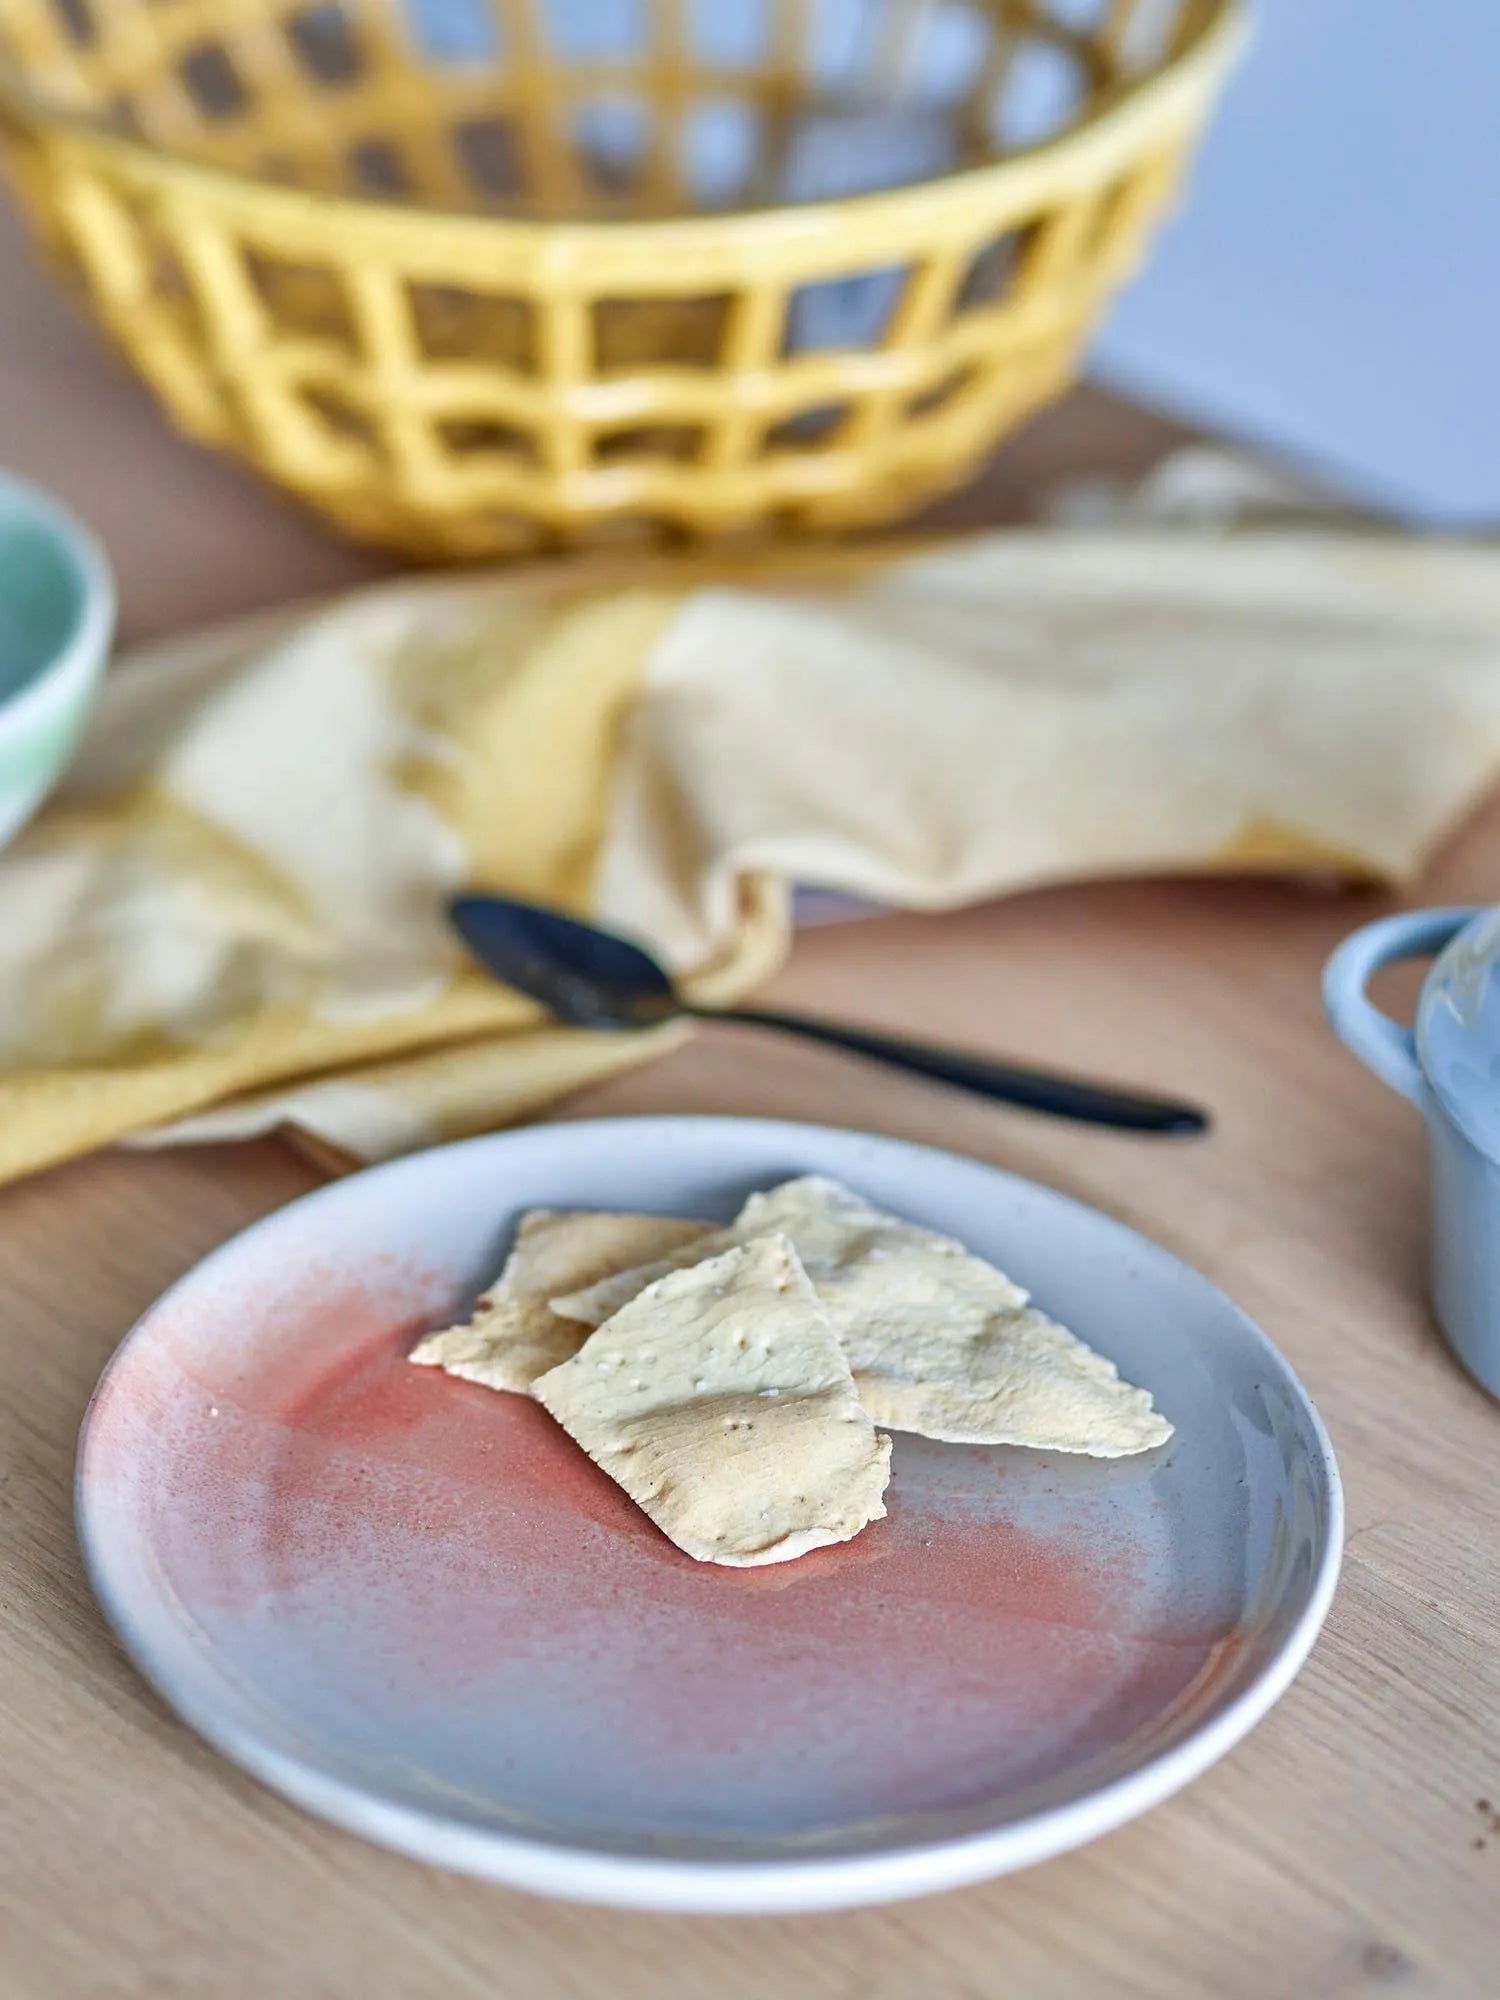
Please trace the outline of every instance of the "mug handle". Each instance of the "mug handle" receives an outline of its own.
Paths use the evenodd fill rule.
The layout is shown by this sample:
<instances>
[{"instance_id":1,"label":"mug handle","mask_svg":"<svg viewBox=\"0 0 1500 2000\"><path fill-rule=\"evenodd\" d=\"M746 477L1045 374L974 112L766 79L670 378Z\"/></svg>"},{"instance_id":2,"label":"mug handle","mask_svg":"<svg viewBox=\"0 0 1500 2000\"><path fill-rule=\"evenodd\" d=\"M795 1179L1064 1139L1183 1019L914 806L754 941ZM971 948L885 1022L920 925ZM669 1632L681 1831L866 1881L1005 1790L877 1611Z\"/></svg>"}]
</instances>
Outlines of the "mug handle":
<instances>
[{"instance_id":1,"label":"mug handle","mask_svg":"<svg viewBox=\"0 0 1500 2000\"><path fill-rule=\"evenodd\" d=\"M1413 1031L1399 1025L1370 1002L1364 989L1376 970L1398 960L1435 955L1480 912L1477 906L1400 914L1370 924L1349 936L1330 957L1324 970L1323 997L1330 1023L1344 1044L1391 1088L1422 1110L1425 1088Z\"/></svg>"}]
</instances>

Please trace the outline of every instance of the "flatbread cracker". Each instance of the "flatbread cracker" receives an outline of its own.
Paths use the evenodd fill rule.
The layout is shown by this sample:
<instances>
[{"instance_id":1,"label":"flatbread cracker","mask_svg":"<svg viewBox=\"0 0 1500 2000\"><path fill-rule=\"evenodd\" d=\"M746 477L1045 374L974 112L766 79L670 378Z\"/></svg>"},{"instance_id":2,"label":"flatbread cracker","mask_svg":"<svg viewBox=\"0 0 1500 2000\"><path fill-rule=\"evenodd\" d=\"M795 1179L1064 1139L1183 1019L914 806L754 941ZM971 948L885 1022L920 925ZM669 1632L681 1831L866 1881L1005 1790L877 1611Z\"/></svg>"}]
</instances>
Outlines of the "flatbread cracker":
<instances>
[{"instance_id":1,"label":"flatbread cracker","mask_svg":"<svg viewBox=\"0 0 1500 2000\"><path fill-rule=\"evenodd\" d=\"M922 1331L903 1336L898 1346L882 1345L879 1326L845 1341L861 1400L875 1422L945 1442L1013 1445L1106 1458L1123 1457L1162 1445L1173 1435L1173 1425L1154 1408L1149 1392L1122 1381L1114 1364L1035 1308L997 1310L953 1283L959 1273L948 1271Z\"/></svg>"},{"instance_id":2,"label":"flatbread cracker","mask_svg":"<svg viewBox=\"0 0 1500 2000\"><path fill-rule=\"evenodd\" d=\"M816 1547L847 1540L886 1512L881 1498L889 1476L890 1439L877 1434L856 1393L846 1357L789 1241L772 1234L656 1280L585 1341L578 1354L534 1383L537 1398L678 1547L699 1561L745 1567L788 1561Z\"/></svg>"},{"instance_id":3,"label":"flatbread cracker","mask_svg":"<svg viewBox=\"0 0 1500 2000\"><path fill-rule=\"evenodd\" d=\"M862 1401L875 1422L950 1442L1004 1443L1113 1458L1156 1447L1172 1436L1172 1425L1153 1408L1149 1393L1122 1382L1113 1364L1032 1307L1022 1287L950 1238L890 1216L832 1180L810 1175L749 1198L730 1228L552 1302L556 1312L596 1324L666 1270L777 1229L790 1237L847 1353Z\"/></svg>"},{"instance_id":4,"label":"flatbread cracker","mask_svg":"<svg viewBox=\"0 0 1500 2000\"><path fill-rule=\"evenodd\" d=\"M670 1253L710 1233L703 1223L649 1215L536 1209L522 1215L509 1256L495 1284L478 1300L468 1321L425 1336L408 1355L413 1363L440 1367L452 1375L496 1389L529 1394L534 1379L571 1357L587 1337L586 1328L554 1313L547 1300L562 1287L589 1285L627 1266Z\"/></svg>"}]
</instances>

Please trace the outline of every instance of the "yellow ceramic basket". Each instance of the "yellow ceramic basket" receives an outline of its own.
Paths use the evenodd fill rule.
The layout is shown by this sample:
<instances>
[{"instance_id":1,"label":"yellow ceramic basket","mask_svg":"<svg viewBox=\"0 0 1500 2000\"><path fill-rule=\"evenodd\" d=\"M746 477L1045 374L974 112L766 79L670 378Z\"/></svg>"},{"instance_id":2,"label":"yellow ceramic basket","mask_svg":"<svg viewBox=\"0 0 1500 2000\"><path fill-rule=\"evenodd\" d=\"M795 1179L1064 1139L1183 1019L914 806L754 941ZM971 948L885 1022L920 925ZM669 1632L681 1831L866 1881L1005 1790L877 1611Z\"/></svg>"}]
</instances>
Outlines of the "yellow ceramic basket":
<instances>
[{"instance_id":1,"label":"yellow ceramic basket","mask_svg":"<svg viewBox=\"0 0 1500 2000\"><path fill-rule=\"evenodd\" d=\"M1106 298L1130 271L1176 182L1239 39L1232 0L358 0L0 0L0 131L21 197L46 245L82 277L95 312L187 433L233 451L353 534L423 556L473 557L618 536L857 527L890 518L961 479L1011 425L1066 385Z\"/></svg>"}]
</instances>

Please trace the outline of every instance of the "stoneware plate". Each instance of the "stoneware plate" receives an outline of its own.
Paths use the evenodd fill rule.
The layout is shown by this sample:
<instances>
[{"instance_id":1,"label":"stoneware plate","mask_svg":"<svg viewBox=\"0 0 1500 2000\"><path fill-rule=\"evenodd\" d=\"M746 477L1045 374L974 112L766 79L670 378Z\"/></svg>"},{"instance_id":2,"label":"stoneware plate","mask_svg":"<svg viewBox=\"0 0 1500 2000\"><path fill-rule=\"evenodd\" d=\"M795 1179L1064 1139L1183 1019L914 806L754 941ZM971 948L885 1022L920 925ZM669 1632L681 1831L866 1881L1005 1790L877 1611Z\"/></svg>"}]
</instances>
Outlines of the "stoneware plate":
<instances>
[{"instance_id":1,"label":"stoneware plate","mask_svg":"<svg viewBox=\"0 0 1500 2000\"><path fill-rule=\"evenodd\" d=\"M213 1254L145 1315L108 1367L83 1428L78 1493L80 1536L98 1596L133 1657L168 1702L225 1754L310 1811L421 1858L541 1892L658 1909L753 1911L841 1906L938 1890L1042 1860L1112 1828L1171 1794L1234 1745L1284 1691L1313 1643L1334 1589L1342 1538L1339 1480L1322 1423L1284 1361L1254 1325L1198 1274L1115 1222L1052 1192L966 1159L848 1132L749 1120L665 1118L551 1125L447 1147L336 1183L272 1216ZM681 1555L535 1404L406 1365L414 1337L462 1310L499 1263L518 1212L531 1205L640 1208L726 1220L749 1191L810 1170L837 1177L885 1207L963 1238L1152 1391L1179 1429L1162 1451L1115 1463L897 1437L887 1515L850 1544L756 1571L715 1570Z\"/></svg>"}]
</instances>

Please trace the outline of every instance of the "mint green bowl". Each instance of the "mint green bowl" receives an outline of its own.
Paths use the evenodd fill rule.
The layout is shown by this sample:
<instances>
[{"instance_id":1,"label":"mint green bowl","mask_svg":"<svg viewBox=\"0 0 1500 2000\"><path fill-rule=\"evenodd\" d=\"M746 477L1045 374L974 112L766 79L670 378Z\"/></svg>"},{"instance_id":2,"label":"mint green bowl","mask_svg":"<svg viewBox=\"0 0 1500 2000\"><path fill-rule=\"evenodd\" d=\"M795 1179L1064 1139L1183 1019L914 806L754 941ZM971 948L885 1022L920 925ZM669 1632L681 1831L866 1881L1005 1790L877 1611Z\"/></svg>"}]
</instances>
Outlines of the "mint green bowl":
<instances>
[{"instance_id":1,"label":"mint green bowl","mask_svg":"<svg viewBox=\"0 0 1500 2000\"><path fill-rule=\"evenodd\" d=\"M62 507L39 489L0 471L0 843L10 840L54 787L72 754L96 691L108 654L115 621L115 592L106 558L94 537Z\"/></svg>"}]
</instances>

